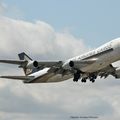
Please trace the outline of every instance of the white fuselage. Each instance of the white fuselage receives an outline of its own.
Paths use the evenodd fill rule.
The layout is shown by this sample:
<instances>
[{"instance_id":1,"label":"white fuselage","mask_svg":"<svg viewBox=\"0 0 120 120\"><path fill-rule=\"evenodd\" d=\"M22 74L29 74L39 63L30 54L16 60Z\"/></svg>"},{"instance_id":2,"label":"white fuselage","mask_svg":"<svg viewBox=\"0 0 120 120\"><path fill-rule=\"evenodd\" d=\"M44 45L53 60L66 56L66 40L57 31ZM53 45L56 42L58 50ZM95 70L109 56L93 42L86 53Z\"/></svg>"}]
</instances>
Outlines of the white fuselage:
<instances>
[{"instance_id":1,"label":"white fuselage","mask_svg":"<svg viewBox=\"0 0 120 120\"><path fill-rule=\"evenodd\" d=\"M65 69L70 69L69 62L72 61L79 61L83 60L96 59L96 62L92 63L94 64L87 65L80 67L78 63L77 68L84 72L86 72L91 73L99 70L102 69L107 66L114 62L118 61L119 59L120 61L120 38L117 39L113 40L107 43L96 49L84 54L73 58L66 61L63 66L64 66Z\"/></svg>"}]
</instances>

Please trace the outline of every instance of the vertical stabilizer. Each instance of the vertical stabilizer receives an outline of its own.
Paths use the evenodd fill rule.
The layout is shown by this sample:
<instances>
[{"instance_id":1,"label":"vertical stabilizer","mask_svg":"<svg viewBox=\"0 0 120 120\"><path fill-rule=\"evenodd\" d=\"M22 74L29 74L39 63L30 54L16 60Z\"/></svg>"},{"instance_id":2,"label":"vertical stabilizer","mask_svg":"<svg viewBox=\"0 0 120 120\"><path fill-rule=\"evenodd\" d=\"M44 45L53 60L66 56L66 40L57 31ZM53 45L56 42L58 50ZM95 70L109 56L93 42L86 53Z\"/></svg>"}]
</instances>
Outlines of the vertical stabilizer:
<instances>
[{"instance_id":1,"label":"vertical stabilizer","mask_svg":"<svg viewBox=\"0 0 120 120\"><path fill-rule=\"evenodd\" d=\"M20 60L32 61L32 60L26 53L22 52L23 53L18 54Z\"/></svg>"},{"instance_id":2,"label":"vertical stabilizer","mask_svg":"<svg viewBox=\"0 0 120 120\"><path fill-rule=\"evenodd\" d=\"M18 55L20 60L24 60L28 62L27 63L24 67L23 65L22 67L26 76L30 75L32 73L33 69L32 68L28 68L27 65L33 61L28 55L23 52L19 54Z\"/></svg>"}]
</instances>

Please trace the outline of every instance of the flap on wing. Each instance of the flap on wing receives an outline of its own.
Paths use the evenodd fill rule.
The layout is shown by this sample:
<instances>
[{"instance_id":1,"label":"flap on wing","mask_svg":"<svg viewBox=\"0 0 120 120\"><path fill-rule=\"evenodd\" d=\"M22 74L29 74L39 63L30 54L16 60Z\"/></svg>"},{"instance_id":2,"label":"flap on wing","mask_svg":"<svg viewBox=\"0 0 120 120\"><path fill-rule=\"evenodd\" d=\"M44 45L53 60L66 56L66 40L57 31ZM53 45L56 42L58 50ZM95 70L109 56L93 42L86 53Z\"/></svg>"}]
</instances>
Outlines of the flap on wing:
<instances>
[{"instance_id":1,"label":"flap on wing","mask_svg":"<svg viewBox=\"0 0 120 120\"><path fill-rule=\"evenodd\" d=\"M0 76L0 78L12 79L21 80L33 80L34 78L34 76Z\"/></svg>"},{"instance_id":2,"label":"flap on wing","mask_svg":"<svg viewBox=\"0 0 120 120\"><path fill-rule=\"evenodd\" d=\"M0 60L1 64L2 63L15 64L19 65L24 64L26 64L27 61L23 60Z\"/></svg>"}]
</instances>

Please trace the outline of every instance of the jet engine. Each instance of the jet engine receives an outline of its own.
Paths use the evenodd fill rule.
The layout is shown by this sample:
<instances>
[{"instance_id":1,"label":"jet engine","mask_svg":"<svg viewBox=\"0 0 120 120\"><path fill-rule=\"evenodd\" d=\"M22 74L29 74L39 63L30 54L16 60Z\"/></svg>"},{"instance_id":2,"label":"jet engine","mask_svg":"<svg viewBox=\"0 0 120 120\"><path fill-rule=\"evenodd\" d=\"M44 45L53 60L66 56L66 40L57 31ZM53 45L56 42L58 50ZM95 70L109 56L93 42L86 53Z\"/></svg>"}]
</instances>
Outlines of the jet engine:
<instances>
[{"instance_id":1,"label":"jet engine","mask_svg":"<svg viewBox=\"0 0 120 120\"><path fill-rule=\"evenodd\" d=\"M28 62L29 63L25 66L29 69L31 69L39 67L38 66L38 62L36 61L32 61Z\"/></svg>"},{"instance_id":2,"label":"jet engine","mask_svg":"<svg viewBox=\"0 0 120 120\"><path fill-rule=\"evenodd\" d=\"M74 62L72 61L70 61L69 64L70 67L74 67Z\"/></svg>"},{"instance_id":3,"label":"jet engine","mask_svg":"<svg viewBox=\"0 0 120 120\"><path fill-rule=\"evenodd\" d=\"M70 61L69 64L70 67L73 67L78 68L79 66L79 61Z\"/></svg>"}]
</instances>

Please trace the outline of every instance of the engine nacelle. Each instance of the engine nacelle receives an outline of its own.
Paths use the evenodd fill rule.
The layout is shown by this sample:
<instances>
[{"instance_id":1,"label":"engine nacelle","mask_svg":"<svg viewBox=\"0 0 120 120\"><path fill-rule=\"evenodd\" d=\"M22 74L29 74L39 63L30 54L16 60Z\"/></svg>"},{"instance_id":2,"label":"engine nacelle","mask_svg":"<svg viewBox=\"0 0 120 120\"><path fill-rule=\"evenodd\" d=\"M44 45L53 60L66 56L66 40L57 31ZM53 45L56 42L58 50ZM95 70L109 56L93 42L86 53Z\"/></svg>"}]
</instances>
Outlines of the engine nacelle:
<instances>
[{"instance_id":1,"label":"engine nacelle","mask_svg":"<svg viewBox=\"0 0 120 120\"><path fill-rule=\"evenodd\" d=\"M26 67L29 69L37 68L38 66L38 62L36 61L32 61L28 62L28 63Z\"/></svg>"},{"instance_id":2,"label":"engine nacelle","mask_svg":"<svg viewBox=\"0 0 120 120\"><path fill-rule=\"evenodd\" d=\"M71 67L79 68L79 61L70 61L69 64L70 68Z\"/></svg>"},{"instance_id":3,"label":"engine nacelle","mask_svg":"<svg viewBox=\"0 0 120 120\"><path fill-rule=\"evenodd\" d=\"M120 67L118 69L117 67L115 74L116 72L116 78L120 78Z\"/></svg>"}]
</instances>

